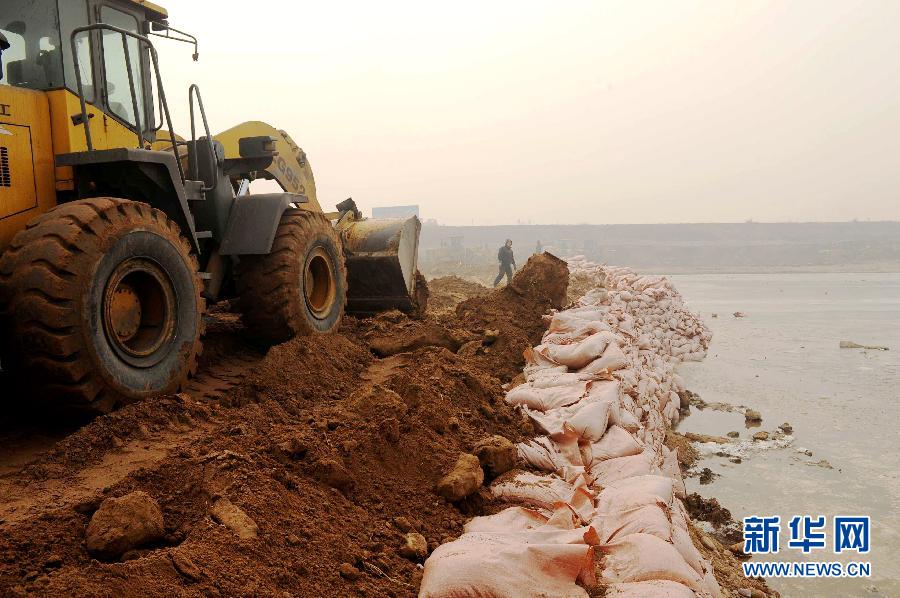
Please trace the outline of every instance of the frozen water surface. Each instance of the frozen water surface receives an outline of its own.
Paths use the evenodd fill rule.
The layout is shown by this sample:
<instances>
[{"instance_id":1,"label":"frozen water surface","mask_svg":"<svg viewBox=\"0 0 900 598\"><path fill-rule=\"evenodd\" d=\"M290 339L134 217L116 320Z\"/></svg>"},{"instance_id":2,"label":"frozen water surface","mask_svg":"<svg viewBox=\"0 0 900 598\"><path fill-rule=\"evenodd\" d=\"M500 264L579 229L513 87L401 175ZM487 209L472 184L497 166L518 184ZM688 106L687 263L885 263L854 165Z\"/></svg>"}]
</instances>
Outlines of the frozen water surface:
<instances>
[{"instance_id":1,"label":"frozen water surface","mask_svg":"<svg viewBox=\"0 0 900 598\"><path fill-rule=\"evenodd\" d=\"M793 442L740 448L743 462L734 465L727 457L709 456L702 464L720 475L712 485L700 486L695 477L687 480L689 490L718 498L738 520L746 515L782 515L782 551L768 560L804 560L800 550L786 549L788 520L794 515L827 515L830 523L834 514L872 516L872 547L868 555L846 557L833 555L830 530L827 549L813 552L806 560L869 560L874 573L870 579L818 580L772 579L770 584L787 596L900 596L900 477L900 274L732 274L678 275L670 277L691 308L700 312L714 335L707 360L678 367L688 386L706 401L742 404L759 411L763 418L760 428L745 429L743 414L694 409L678 429L720 435L736 429L744 442L760 429L772 432L785 421L793 426ZM840 340L891 347L890 351L839 349ZM824 459L833 469L816 464ZM732 317L737 310L747 317ZM797 450L808 449L812 457Z\"/></svg>"}]
</instances>

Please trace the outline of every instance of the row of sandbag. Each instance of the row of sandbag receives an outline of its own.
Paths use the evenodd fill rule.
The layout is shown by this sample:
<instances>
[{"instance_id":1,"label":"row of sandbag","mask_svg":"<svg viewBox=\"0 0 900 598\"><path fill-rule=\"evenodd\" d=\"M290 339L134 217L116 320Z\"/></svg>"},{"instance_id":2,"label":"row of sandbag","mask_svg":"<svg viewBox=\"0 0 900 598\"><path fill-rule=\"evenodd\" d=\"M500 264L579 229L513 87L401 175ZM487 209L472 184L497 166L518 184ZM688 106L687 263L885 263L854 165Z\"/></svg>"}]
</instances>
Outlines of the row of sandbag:
<instances>
[{"instance_id":1,"label":"row of sandbag","mask_svg":"<svg viewBox=\"0 0 900 598\"><path fill-rule=\"evenodd\" d=\"M592 276L598 285L568 310L548 315L548 330L539 346L526 352L526 383L509 390L506 400L526 412L545 434L518 446L520 460L530 471L514 470L492 482L491 491L497 498L517 505L494 515L472 519L457 540L440 546L427 561L419 596L587 596L584 588L603 583L609 596L719 596L719 589L710 567L692 544L683 502L684 486L675 454L663 445L667 425L678 417L678 391L684 388L673 370L675 363L704 354L710 337L702 323L686 309L667 279L636 276L631 270L608 268L573 259L569 269Z\"/></svg>"}]
</instances>

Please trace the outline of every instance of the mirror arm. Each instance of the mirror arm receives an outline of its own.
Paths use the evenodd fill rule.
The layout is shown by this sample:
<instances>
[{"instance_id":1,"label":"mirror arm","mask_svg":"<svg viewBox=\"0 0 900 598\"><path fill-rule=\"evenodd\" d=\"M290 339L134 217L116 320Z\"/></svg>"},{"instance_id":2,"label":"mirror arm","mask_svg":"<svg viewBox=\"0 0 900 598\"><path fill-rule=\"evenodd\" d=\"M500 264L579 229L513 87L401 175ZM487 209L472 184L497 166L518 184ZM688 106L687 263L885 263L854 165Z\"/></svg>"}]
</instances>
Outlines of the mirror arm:
<instances>
[{"instance_id":1,"label":"mirror arm","mask_svg":"<svg viewBox=\"0 0 900 598\"><path fill-rule=\"evenodd\" d=\"M198 41L196 37L188 33L170 27L166 24L164 29L165 33L158 33L154 31L149 32L148 35L156 36L174 41L192 44L194 48L194 51L192 57L194 61L197 61L199 56L198 45ZM175 33L182 37L177 37L170 35L170 32Z\"/></svg>"}]
</instances>

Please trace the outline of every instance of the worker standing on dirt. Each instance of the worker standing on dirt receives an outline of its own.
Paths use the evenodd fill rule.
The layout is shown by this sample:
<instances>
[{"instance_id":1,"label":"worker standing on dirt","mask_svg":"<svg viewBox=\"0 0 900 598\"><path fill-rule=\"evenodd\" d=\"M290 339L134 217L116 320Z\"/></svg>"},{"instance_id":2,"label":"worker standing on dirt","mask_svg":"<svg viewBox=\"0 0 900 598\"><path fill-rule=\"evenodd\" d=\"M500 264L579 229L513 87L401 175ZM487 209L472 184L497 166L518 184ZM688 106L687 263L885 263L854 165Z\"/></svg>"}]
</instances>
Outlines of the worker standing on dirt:
<instances>
[{"instance_id":1,"label":"worker standing on dirt","mask_svg":"<svg viewBox=\"0 0 900 598\"><path fill-rule=\"evenodd\" d=\"M517 268L512 248L512 239L507 239L504 245L498 250L499 272L492 286L497 287L505 274L507 278L507 283L511 283L513 275L513 270Z\"/></svg>"}]
</instances>

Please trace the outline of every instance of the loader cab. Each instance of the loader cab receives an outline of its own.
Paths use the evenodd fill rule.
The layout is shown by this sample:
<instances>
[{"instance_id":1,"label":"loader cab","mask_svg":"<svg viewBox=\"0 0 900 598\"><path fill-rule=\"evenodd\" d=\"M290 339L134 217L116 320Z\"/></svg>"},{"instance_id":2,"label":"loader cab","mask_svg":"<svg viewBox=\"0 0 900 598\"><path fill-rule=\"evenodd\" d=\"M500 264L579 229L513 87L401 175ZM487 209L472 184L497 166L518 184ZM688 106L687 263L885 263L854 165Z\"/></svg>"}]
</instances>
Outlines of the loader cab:
<instances>
[{"instance_id":1,"label":"loader cab","mask_svg":"<svg viewBox=\"0 0 900 598\"><path fill-rule=\"evenodd\" d=\"M165 10L149 3L126 0L4 0L0 9L0 31L9 47L0 50L1 84L50 92L67 92L77 97L81 79L81 92L95 119L102 114L105 129L129 131L140 128L149 142L153 141L157 128L148 45L133 37L124 38L116 31L105 29L80 32L72 40L72 33L78 28L102 23L140 35L150 31L152 21L165 21ZM98 143L99 148L120 145L123 135L115 134L108 141ZM75 104L70 96L69 101L52 103L51 109L64 106L67 111ZM56 148L59 153L80 149L70 142L67 147ZM63 126L63 120L54 114L53 129ZM76 122L66 125L74 128L81 124Z\"/></svg>"}]
</instances>

